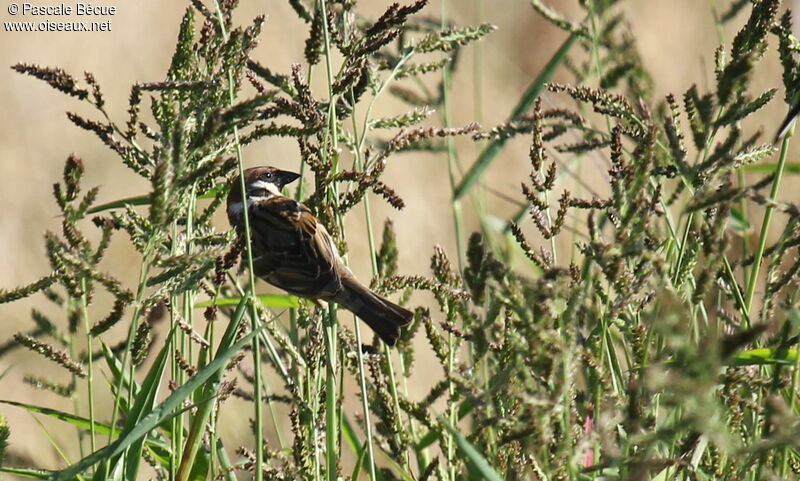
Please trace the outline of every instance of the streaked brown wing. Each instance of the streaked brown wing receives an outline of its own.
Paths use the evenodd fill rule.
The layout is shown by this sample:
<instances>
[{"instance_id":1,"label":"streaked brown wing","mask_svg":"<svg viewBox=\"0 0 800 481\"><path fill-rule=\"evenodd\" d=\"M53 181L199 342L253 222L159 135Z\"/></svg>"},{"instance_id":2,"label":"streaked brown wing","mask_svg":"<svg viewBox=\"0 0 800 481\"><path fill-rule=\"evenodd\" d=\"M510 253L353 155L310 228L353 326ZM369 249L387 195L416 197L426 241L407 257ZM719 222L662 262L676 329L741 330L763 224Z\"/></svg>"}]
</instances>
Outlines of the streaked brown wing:
<instances>
[{"instance_id":1,"label":"streaked brown wing","mask_svg":"<svg viewBox=\"0 0 800 481\"><path fill-rule=\"evenodd\" d=\"M341 289L341 282L339 276L339 257L325 228L317 220L306 206L289 198L276 196L255 204L251 208L251 219L253 247L255 256L254 263L256 275L289 292L304 297L329 299L335 296Z\"/></svg>"}]
</instances>

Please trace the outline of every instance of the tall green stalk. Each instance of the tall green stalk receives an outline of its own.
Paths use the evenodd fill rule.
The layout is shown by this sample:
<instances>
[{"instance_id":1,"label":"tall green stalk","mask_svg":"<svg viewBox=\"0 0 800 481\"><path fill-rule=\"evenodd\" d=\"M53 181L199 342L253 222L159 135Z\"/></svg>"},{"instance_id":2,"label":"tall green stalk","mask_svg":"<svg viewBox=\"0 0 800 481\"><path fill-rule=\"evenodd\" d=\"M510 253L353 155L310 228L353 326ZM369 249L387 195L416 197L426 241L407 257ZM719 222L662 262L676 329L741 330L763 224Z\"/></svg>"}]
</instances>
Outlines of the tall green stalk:
<instances>
[{"instance_id":1,"label":"tall green stalk","mask_svg":"<svg viewBox=\"0 0 800 481\"><path fill-rule=\"evenodd\" d=\"M259 335L254 335L252 341L252 351L254 367L254 384L255 452L256 459L254 468L256 481L263 481L263 412L261 404L262 397L261 345ZM260 320L256 306L255 279L252 246L250 235L251 230L250 226L249 209L245 208L243 212L245 245L248 273L250 302L251 332L258 332ZM233 132L239 178L239 183L242 199L247 199L247 191L244 176L244 163L238 128L234 125ZM225 24L219 2L215 0L215 5L218 21L224 40L228 41L229 35L225 28ZM231 106L235 101L235 84L232 71L229 67L227 73L229 100ZM186 471L187 475L191 471L190 467ZM189 463L194 461L190 458Z\"/></svg>"},{"instance_id":2,"label":"tall green stalk","mask_svg":"<svg viewBox=\"0 0 800 481\"><path fill-rule=\"evenodd\" d=\"M463 222L463 214L460 200L456 198L455 191L457 184L458 161L455 150L455 142L453 137L447 137L448 174L451 191L453 194L451 201L451 207L453 214L454 229L458 259L459 273L463 272L466 262L466 255L464 246L465 242ZM452 126L452 105L450 92L451 86L451 67L448 63L442 70L442 78L443 84L442 88L444 105L444 127L448 128ZM447 29L447 0L442 0L441 7L441 30Z\"/></svg>"},{"instance_id":3,"label":"tall green stalk","mask_svg":"<svg viewBox=\"0 0 800 481\"><path fill-rule=\"evenodd\" d=\"M752 310L752 304L757 284L765 250L771 222L774 211L774 205L768 204L765 208L761 229L758 242L754 256L754 260L744 299L746 314L750 317ZM770 201L773 201L777 198L780 185L785 168L788 154L791 137L793 136L795 127L792 126L782 140L778 164L775 171L775 176L773 180L770 192Z\"/></svg>"},{"instance_id":4,"label":"tall green stalk","mask_svg":"<svg viewBox=\"0 0 800 481\"><path fill-rule=\"evenodd\" d=\"M366 441L367 458L370 480L376 480L375 464L374 443L372 428L372 420L370 414L368 388L367 388L363 353L361 348L362 340L360 321L354 315L354 326L357 348L357 357L359 384L361 392ZM369 196L364 196L364 203L365 221L367 229L371 268L374 277L378 274L376 258L376 253L369 201ZM351 88L350 99L353 106L353 114L351 115L353 132L356 147L354 151L355 158L354 170L358 171L364 167L359 146L361 142L360 137L366 137L367 131L359 132L355 114L356 110L356 102Z\"/></svg>"},{"instance_id":5,"label":"tall green stalk","mask_svg":"<svg viewBox=\"0 0 800 481\"><path fill-rule=\"evenodd\" d=\"M338 456L339 426L340 421L336 379L338 367L337 330L336 308L335 304L330 304L325 329L326 365L326 473L328 481L336 481L338 477ZM332 163L334 172L338 172L338 130L336 112L336 100L333 90L334 75L332 63L332 56L330 34L327 22L323 20L324 49L329 100L328 127L326 134L326 140L330 143L321 150L333 156ZM334 204L338 203L338 190L334 184L329 190L328 197ZM320 0L317 6L323 19L327 18L328 9L325 0ZM343 219L337 208L337 222L343 227Z\"/></svg>"},{"instance_id":6,"label":"tall green stalk","mask_svg":"<svg viewBox=\"0 0 800 481\"><path fill-rule=\"evenodd\" d=\"M120 364L120 374L116 386L109 433L108 440L108 444L111 444L116 434L116 423L118 418L125 376L124 371L130 359L130 353L135 335L137 330L142 312L142 306L147 286L147 281L149 274L154 252L154 243L152 235L148 240L144 250L140 271L136 296L134 302L134 308L132 316L131 324L129 328L122 360ZM133 364L131 363L129 374L129 383L128 395L130 399L135 381ZM106 458L103 468L106 474L110 472L110 468L111 458ZM132 405L129 399L128 406Z\"/></svg>"},{"instance_id":7,"label":"tall green stalk","mask_svg":"<svg viewBox=\"0 0 800 481\"><path fill-rule=\"evenodd\" d=\"M87 346L87 388L88 406L90 426L90 444L92 453L97 450L96 439L95 417L94 394L93 339L88 312L87 286L86 277L81 277L81 291L82 293L80 301L81 316L83 320Z\"/></svg>"}]
</instances>

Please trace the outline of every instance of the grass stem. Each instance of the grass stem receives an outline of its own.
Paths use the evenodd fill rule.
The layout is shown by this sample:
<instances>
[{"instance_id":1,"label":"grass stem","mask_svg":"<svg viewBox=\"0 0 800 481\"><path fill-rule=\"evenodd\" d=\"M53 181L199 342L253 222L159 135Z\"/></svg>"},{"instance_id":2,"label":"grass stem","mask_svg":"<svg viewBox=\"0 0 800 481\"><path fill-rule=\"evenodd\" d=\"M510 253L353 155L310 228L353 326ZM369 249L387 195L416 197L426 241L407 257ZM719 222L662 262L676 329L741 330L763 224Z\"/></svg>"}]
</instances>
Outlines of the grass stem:
<instances>
[{"instance_id":1,"label":"grass stem","mask_svg":"<svg viewBox=\"0 0 800 481\"><path fill-rule=\"evenodd\" d=\"M747 316L751 316L753 300L766 247L771 222L774 211L774 205L768 204L765 208L760 234L754 255L754 260L748 282L744 299L744 304ZM775 201L778 195L779 189L784 172L788 155L791 138L793 136L795 127L792 126L782 140L778 163L776 167L775 173L770 192L770 201Z\"/></svg>"}]
</instances>

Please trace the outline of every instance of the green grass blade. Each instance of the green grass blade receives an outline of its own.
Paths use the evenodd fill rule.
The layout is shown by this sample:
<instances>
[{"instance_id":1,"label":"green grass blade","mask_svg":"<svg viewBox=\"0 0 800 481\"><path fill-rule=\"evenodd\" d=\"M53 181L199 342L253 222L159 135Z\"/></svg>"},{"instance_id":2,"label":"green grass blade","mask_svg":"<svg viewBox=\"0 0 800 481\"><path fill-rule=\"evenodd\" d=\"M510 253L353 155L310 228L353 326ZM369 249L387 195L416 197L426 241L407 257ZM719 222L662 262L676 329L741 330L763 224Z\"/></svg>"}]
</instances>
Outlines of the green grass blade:
<instances>
[{"instance_id":1,"label":"green grass blade","mask_svg":"<svg viewBox=\"0 0 800 481\"><path fill-rule=\"evenodd\" d=\"M503 479L489 464L485 458L467 439L445 420L441 420L444 426L455 440L460 450L466 459L468 467L471 476L478 475L478 479L485 479L489 481L503 481Z\"/></svg>"},{"instance_id":2,"label":"green grass blade","mask_svg":"<svg viewBox=\"0 0 800 481\"><path fill-rule=\"evenodd\" d=\"M234 468L232 464L221 440L217 439L216 448L218 454L218 458L226 481L237 481L237 479Z\"/></svg>"},{"instance_id":3,"label":"green grass blade","mask_svg":"<svg viewBox=\"0 0 800 481\"><path fill-rule=\"evenodd\" d=\"M747 173L751 173L772 174L777 169L778 165L777 163L765 163L760 164L753 164L742 166L741 169ZM787 162L784 166L784 173L793 174L800 174L800 162Z\"/></svg>"},{"instance_id":4,"label":"green grass blade","mask_svg":"<svg viewBox=\"0 0 800 481\"><path fill-rule=\"evenodd\" d=\"M19 402L7 400L0 400L0 403L18 407L28 410L30 412L42 414L66 422L82 429L89 430L91 426L90 420L85 418L61 411ZM96 433L103 434L108 434L110 431L110 426L95 421L94 426Z\"/></svg>"},{"instance_id":5,"label":"green grass blade","mask_svg":"<svg viewBox=\"0 0 800 481\"><path fill-rule=\"evenodd\" d=\"M174 331L172 330L142 384L140 392L126 421L125 430L129 430L139 423L145 415L152 411L155 406L159 388L167 363L168 354L172 348L172 339ZM138 473L139 463L147 435L131 444L128 454L128 461L125 467L125 478L131 481L136 481Z\"/></svg>"},{"instance_id":6,"label":"green grass blade","mask_svg":"<svg viewBox=\"0 0 800 481\"><path fill-rule=\"evenodd\" d=\"M749 234L753 230L753 226L743 214L742 210L740 209L733 208L728 218L728 224L731 231L742 237Z\"/></svg>"},{"instance_id":7,"label":"green grass blade","mask_svg":"<svg viewBox=\"0 0 800 481\"><path fill-rule=\"evenodd\" d=\"M290 308L295 308L299 307L299 300L297 297L290 295L268 294L256 296L263 305L267 307ZM206 301L195 304L195 308L200 308L207 307L212 305L223 306L238 305L242 298L240 297L224 297Z\"/></svg>"},{"instance_id":8,"label":"green grass blade","mask_svg":"<svg viewBox=\"0 0 800 481\"><path fill-rule=\"evenodd\" d=\"M25 478L47 480L53 475L53 471L40 469L26 468L17 467L1 466L0 469L0 473L6 473Z\"/></svg>"},{"instance_id":9,"label":"green grass blade","mask_svg":"<svg viewBox=\"0 0 800 481\"><path fill-rule=\"evenodd\" d=\"M151 204L151 198L150 194L145 195L130 197L113 201L93 207L87 211L87 214L93 214L114 209L123 208L128 205L132 206L147 205Z\"/></svg>"},{"instance_id":10,"label":"green grass blade","mask_svg":"<svg viewBox=\"0 0 800 481\"><path fill-rule=\"evenodd\" d=\"M342 437L346 444L358 459L350 479L356 480L362 469L368 470L367 450L366 443L362 444L359 440L354 427L347 415L342 416ZM381 475L380 471L376 471L376 479L379 481L383 479Z\"/></svg>"},{"instance_id":11,"label":"green grass blade","mask_svg":"<svg viewBox=\"0 0 800 481\"><path fill-rule=\"evenodd\" d=\"M94 207L88 210L86 214L93 214L109 210L122 208L128 205L132 206L147 205L151 204L151 197L150 193L145 195L135 196L117 200L102 204ZM196 197L199 199L208 199L215 198L218 194L222 192L225 186L220 184L215 186L206 193Z\"/></svg>"},{"instance_id":12,"label":"green grass blade","mask_svg":"<svg viewBox=\"0 0 800 481\"><path fill-rule=\"evenodd\" d=\"M363 463L366 458L367 450L367 441L358 449L358 457L353 469L350 479L354 480L358 480L361 472L361 468Z\"/></svg>"},{"instance_id":13,"label":"green grass blade","mask_svg":"<svg viewBox=\"0 0 800 481\"><path fill-rule=\"evenodd\" d=\"M202 433L209 417L213 406L212 398L216 392L217 386L221 379L222 371L216 371L209 376L206 382L196 384L191 394L197 403L197 411L193 417L185 443L176 477L178 481L188 480L191 474L196 455L203 438ZM247 307L253 305L248 298L243 298L239 303L236 310L229 323L217 349L217 358L233 348L235 338ZM251 338L261 331L254 330L246 338ZM216 362L216 360L202 368L200 373ZM235 345L242 345L242 340Z\"/></svg>"},{"instance_id":14,"label":"green grass blade","mask_svg":"<svg viewBox=\"0 0 800 481\"><path fill-rule=\"evenodd\" d=\"M441 438L441 432L432 429L423 435L415 446L415 450L420 451L430 446ZM473 402L469 400L464 400L459 406L457 416L460 421L470 413L471 413L475 406Z\"/></svg>"},{"instance_id":15,"label":"green grass blade","mask_svg":"<svg viewBox=\"0 0 800 481\"><path fill-rule=\"evenodd\" d=\"M147 449L153 459L160 465L165 469L169 469L170 457L170 446L163 443L148 440L146 444Z\"/></svg>"},{"instance_id":16,"label":"green grass blade","mask_svg":"<svg viewBox=\"0 0 800 481\"><path fill-rule=\"evenodd\" d=\"M124 389L132 390L132 399L138 396L139 387L135 380L131 382L129 371L122 368L122 362L106 344L100 341L102 351L108 367L112 375L112 389L119 385ZM128 407L124 395L121 400L121 404L126 414ZM122 376L122 383L117 383ZM115 392L111 394L117 394Z\"/></svg>"},{"instance_id":17,"label":"green grass blade","mask_svg":"<svg viewBox=\"0 0 800 481\"><path fill-rule=\"evenodd\" d=\"M0 403L22 408L30 412L45 415L68 423L79 428L89 431L91 427L91 423L89 419L54 409L23 403L9 400L0 400ZM154 440L148 440L146 445L155 458L161 461L160 457L163 453L165 447L162 441ZM94 428L96 433L107 435L111 430L109 425L95 421ZM49 476L49 470L47 476Z\"/></svg>"},{"instance_id":18,"label":"green grass blade","mask_svg":"<svg viewBox=\"0 0 800 481\"><path fill-rule=\"evenodd\" d=\"M210 468L208 455L201 456L196 456L196 459L189 477L189 481L205 481L208 477L208 473Z\"/></svg>"},{"instance_id":19,"label":"green grass blade","mask_svg":"<svg viewBox=\"0 0 800 481\"><path fill-rule=\"evenodd\" d=\"M380 449L379 453L382 454L384 460L390 469L400 480L405 481L416 481L414 477L408 472L396 461L391 456L391 455ZM381 476L381 470L376 470L376 476L379 481L383 481L387 478Z\"/></svg>"},{"instance_id":20,"label":"green grass blade","mask_svg":"<svg viewBox=\"0 0 800 481\"><path fill-rule=\"evenodd\" d=\"M565 40L538 76L528 87L511 113L509 120L515 120L527 111L542 91L546 83L551 79L557 68L561 65L578 36L574 32ZM473 185L478 181L483 173L503 148L508 139L498 139L489 144L481 153L477 160L465 175L461 182L454 190L454 199L458 199L468 192Z\"/></svg>"},{"instance_id":21,"label":"green grass blade","mask_svg":"<svg viewBox=\"0 0 800 481\"><path fill-rule=\"evenodd\" d=\"M177 408L198 388L216 373L225 368L229 359L250 342L257 332L251 332L219 355L210 363L202 369L185 384L181 386L137 424L131 429L124 431L116 441L84 458L66 469L57 472L52 476L53 481L65 481L69 480L96 463L122 452L157 426Z\"/></svg>"},{"instance_id":22,"label":"green grass blade","mask_svg":"<svg viewBox=\"0 0 800 481\"><path fill-rule=\"evenodd\" d=\"M351 422L348 416L342 416L342 437L346 444L351 450L353 454L358 455L361 449L361 443Z\"/></svg>"},{"instance_id":23,"label":"green grass blade","mask_svg":"<svg viewBox=\"0 0 800 481\"><path fill-rule=\"evenodd\" d=\"M797 349L784 349L762 348L758 348L745 351L734 355L728 365L737 366L775 364L793 365L797 360Z\"/></svg>"}]
</instances>

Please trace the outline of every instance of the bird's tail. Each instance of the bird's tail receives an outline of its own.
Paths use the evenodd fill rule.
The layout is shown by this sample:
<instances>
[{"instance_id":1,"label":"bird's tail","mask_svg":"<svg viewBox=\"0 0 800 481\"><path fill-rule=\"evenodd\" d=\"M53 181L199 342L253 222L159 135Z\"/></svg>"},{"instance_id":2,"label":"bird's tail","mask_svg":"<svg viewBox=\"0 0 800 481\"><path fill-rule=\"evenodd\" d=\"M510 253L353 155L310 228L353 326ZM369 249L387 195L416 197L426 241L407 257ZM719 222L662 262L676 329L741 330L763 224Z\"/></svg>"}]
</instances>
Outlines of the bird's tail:
<instances>
[{"instance_id":1,"label":"bird's tail","mask_svg":"<svg viewBox=\"0 0 800 481\"><path fill-rule=\"evenodd\" d=\"M413 316L412 312L392 302L373 292L353 278L344 279L342 285L343 288L334 301L352 312L361 319L388 345L393 346L399 337L401 328L411 322Z\"/></svg>"}]
</instances>

